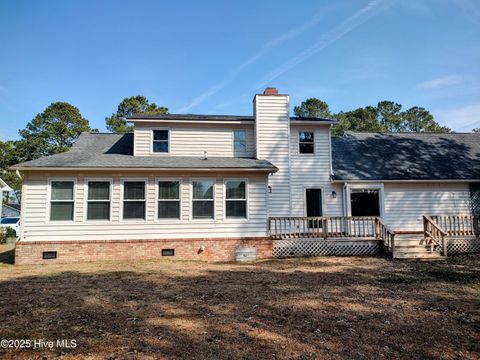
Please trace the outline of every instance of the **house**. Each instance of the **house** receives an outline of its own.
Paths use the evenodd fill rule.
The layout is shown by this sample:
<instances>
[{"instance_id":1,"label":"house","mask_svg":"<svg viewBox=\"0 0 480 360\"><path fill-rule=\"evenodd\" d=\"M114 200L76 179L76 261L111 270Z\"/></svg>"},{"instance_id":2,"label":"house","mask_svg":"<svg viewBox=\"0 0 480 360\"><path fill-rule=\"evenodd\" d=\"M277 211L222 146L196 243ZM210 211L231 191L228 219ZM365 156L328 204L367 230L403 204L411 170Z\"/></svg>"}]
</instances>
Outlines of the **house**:
<instances>
[{"instance_id":1,"label":"house","mask_svg":"<svg viewBox=\"0 0 480 360\"><path fill-rule=\"evenodd\" d=\"M4 181L0 178L0 218L3 217L3 201L4 193L7 193L7 196L9 192L10 192L14 190Z\"/></svg>"},{"instance_id":2,"label":"house","mask_svg":"<svg viewBox=\"0 0 480 360\"><path fill-rule=\"evenodd\" d=\"M11 204L3 204L2 209L1 217L20 217L21 212L20 211L20 206L19 204L15 204L9 203Z\"/></svg>"},{"instance_id":3,"label":"house","mask_svg":"<svg viewBox=\"0 0 480 360\"><path fill-rule=\"evenodd\" d=\"M384 248L397 257L437 256L450 250L478 251L478 195L480 180L480 134L399 134L349 133L339 138L331 138L331 129L336 122L330 119L290 117L289 96L280 94L272 87L253 98L253 116L189 115L136 115L129 119L134 125L133 134L82 134L70 151L19 164L12 168L23 172L22 233L16 248L16 263L74 262L107 259L154 259L170 256L174 259L220 261L234 260L236 251L246 248L256 252L257 259L278 256L336 254L340 255L376 253Z\"/></svg>"}]
</instances>

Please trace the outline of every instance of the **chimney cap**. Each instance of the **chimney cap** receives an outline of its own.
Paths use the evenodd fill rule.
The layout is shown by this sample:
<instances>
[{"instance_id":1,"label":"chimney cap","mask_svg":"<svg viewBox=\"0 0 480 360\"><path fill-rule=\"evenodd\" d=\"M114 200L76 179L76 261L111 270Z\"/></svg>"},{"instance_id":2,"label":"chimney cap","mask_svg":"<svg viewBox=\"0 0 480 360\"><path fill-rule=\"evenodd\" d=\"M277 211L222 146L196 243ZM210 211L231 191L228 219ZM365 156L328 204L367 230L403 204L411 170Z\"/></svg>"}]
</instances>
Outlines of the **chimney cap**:
<instances>
[{"instance_id":1,"label":"chimney cap","mask_svg":"<svg viewBox=\"0 0 480 360\"><path fill-rule=\"evenodd\" d=\"M264 89L263 95L269 96L270 95L278 95L278 90L276 88L272 87L268 87Z\"/></svg>"}]
</instances>

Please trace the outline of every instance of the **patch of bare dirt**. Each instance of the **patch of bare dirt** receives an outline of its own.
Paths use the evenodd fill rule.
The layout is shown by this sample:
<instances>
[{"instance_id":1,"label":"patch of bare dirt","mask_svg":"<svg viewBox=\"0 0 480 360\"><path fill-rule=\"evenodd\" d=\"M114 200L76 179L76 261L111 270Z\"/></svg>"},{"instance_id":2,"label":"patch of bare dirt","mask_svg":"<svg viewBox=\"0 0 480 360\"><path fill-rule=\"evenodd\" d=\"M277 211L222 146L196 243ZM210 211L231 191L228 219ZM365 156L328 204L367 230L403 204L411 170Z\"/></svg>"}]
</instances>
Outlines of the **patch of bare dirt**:
<instances>
[{"instance_id":1,"label":"patch of bare dirt","mask_svg":"<svg viewBox=\"0 0 480 360\"><path fill-rule=\"evenodd\" d=\"M480 270L479 256L461 256L442 262L407 263L380 258L328 258L272 260L248 264L212 264L189 262L88 263L71 265L25 266L0 265L0 339L75 339L79 345L75 349L57 348L50 350L0 350L1 358L96 358L245 359L383 359L401 358L434 359L478 359L480 354L479 320Z\"/></svg>"}]
</instances>

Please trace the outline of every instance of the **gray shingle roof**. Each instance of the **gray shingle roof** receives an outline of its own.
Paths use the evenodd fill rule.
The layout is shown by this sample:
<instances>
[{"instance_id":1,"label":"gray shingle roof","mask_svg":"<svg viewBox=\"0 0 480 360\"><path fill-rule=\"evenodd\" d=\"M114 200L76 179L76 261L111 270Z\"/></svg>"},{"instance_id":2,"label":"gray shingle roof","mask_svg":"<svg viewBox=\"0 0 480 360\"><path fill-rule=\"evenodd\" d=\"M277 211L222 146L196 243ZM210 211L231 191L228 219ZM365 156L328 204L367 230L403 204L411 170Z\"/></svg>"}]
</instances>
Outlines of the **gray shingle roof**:
<instances>
[{"instance_id":1,"label":"gray shingle roof","mask_svg":"<svg viewBox=\"0 0 480 360\"><path fill-rule=\"evenodd\" d=\"M15 165L11 169L38 168L121 168L182 169L233 169L277 171L278 169L268 161L249 158L210 157L206 160L200 157L156 156L133 156L133 134L114 134L82 133L72 148L67 152L44 157Z\"/></svg>"},{"instance_id":2,"label":"gray shingle roof","mask_svg":"<svg viewBox=\"0 0 480 360\"><path fill-rule=\"evenodd\" d=\"M342 137L332 138L332 151L334 180L475 180L480 179L480 134L463 134L453 133L449 134L407 133L396 134L374 133L349 133Z\"/></svg>"}]
</instances>

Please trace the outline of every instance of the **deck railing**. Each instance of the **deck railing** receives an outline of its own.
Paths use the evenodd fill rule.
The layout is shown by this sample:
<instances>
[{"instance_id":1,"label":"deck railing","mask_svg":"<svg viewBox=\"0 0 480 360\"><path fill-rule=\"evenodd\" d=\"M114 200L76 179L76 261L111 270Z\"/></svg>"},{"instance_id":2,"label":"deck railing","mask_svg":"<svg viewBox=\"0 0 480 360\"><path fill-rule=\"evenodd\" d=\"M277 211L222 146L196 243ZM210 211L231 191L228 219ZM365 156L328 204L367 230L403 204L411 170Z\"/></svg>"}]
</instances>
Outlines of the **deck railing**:
<instances>
[{"instance_id":1,"label":"deck railing","mask_svg":"<svg viewBox=\"0 0 480 360\"><path fill-rule=\"evenodd\" d=\"M375 238L383 241L383 243L384 247L391 253L394 258L395 254L395 232L390 229L386 226L382 220L382 219L377 217L375 221L376 234Z\"/></svg>"},{"instance_id":2,"label":"deck railing","mask_svg":"<svg viewBox=\"0 0 480 360\"><path fill-rule=\"evenodd\" d=\"M273 217L269 218L269 228L270 236L276 239L303 238L357 238L376 239L378 234L376 222L377 217L347 217L339 216L337 217Z\"/></svg>"},{"instance_id":3,"label":"deck railing","mask_svg":"<svg viewBox=\"0 0 480 360\"><path fill-rule=\"evenodd\" d=\"M443 256L447 256L447 246L445 237L449 234L429 216L423 216L424 238L425 244L431 246L431 251L436 246L442 249Z\"/></svg>"},{"instance_id":4,"label":"deck railing","mask_svg":"<svg viewBox=\"0 0 480 360\"><path fill-rule=\"evenodd\" d=\"M430 216L430 218L450 236L480 236L480 216L470 215L444 215L442 216Z\"/></svg>"}]
</instances>

